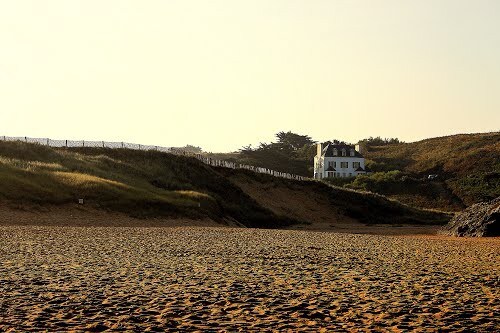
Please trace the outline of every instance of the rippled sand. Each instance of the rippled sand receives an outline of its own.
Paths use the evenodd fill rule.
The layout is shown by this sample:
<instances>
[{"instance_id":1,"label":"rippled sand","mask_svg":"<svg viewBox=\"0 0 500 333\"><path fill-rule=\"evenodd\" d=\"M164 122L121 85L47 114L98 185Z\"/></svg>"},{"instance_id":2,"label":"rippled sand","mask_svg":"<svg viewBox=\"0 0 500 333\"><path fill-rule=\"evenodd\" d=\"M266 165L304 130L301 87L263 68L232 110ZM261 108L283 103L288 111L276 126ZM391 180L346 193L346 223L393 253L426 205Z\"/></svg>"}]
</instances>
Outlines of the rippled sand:
<instances>
[{"instance_id":1,"label":"rippled sand","mask_svg":"<svg viewBox=\"0 0 500 333\"><path fill-rule=\"evenodd\" d=\"M207 331L352 331L437 331L498 331L500 327L499 271L500 243L499 239L455 239L424 236L419 237L359 235L316 232L217 228L146 228L26 227L0 226L0 331L84 331L123 330L161 332L166 330Z\"/></svg>"}]
</instances>

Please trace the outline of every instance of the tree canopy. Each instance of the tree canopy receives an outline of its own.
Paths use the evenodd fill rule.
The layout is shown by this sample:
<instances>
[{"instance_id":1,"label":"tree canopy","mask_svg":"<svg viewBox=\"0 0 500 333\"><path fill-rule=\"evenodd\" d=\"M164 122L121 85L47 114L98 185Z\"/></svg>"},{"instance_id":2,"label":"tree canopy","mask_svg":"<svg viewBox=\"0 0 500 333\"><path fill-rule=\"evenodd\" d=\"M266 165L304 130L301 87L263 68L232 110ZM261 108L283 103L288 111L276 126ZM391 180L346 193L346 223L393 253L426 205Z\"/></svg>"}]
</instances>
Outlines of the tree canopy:
<instances>
[{"instance_id":1,"label":"tree canopy","mask_svg":"<svg viewBox=\"0 0 500 333\"><path fill-rule=\"evenodd\" d=\"M250 145L242 147L239 151L240 155L239 161L243 163L264 167L272 169L306 176L310 176L313 172L313 161L316 154L316 142L308 135L299 134L288 131L281 131L275 134L276 141L269 143L261 143L255 148ZM391 138L371 137L360 141L367 146L375 146L396 144L401 142L398 138ZM330 144L348 144L347 142L337 139L333 139L328 141L323 142L323 145Z\"/></svg>"},{"instance_id":2,"label":"tree canopy","mask_svg":"<svg viewBox=\"0 0 500 333\"><path fill-rule=\"evenodd\" d=\"M260 143L258 147L254 148L250 145L242 147L239 151L244 162L250 164L277 170L306 176L309 175L312 162L315 152L315 143L310 136L306 135L297 134L290 131L286 132L283 131L276 133L276 142L266 143Z\"/></svg>"},{"instance_id":3,"label":"tree canopy","mask_svg":"<svg viewBox=\"0 0 500 333\"><path fill-rule=\"evenodd\" d=\"M310 136L297 134L290 131L286 132L281 131L276 134L277 139L276 145L280 148L284 150L291 151L297 151L305 146L311 145L315 143Z\"/></svg>"}]
</instances>

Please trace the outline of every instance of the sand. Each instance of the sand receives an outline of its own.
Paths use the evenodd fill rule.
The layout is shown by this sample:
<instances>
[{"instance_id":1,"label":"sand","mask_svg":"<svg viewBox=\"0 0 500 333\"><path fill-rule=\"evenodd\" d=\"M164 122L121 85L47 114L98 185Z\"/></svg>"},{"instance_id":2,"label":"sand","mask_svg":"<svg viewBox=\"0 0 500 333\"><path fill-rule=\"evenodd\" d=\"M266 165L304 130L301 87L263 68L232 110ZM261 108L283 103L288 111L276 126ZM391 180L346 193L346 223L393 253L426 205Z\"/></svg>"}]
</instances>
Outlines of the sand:
<instances>
[{"instance_id":1,"label":"sand","mask_svg":"<svg viewBox=\"0 0 500 333\"><path fill-rule=\"evenodd\" d=\"M84 205L38 206L31 206L21 205L15 208L4 205L0 201L0 226L15 225L19 226L23 225L28 226L62 226L95 227L162 227L166 226L171 227L188 226L211 227L219 227L226 226L207 218L203 219L173 218L162 217L142 219L132 217L122 213L97 209ZM237 223L229 221L222 221L228 226L236 226Z\"/></svg>"},{"instance_id":2,"label":"sand","mask_svg":"<svg viewBox=\"0 0 500 333\"><path fill-rule=\"evenodd\" d=\"M500 330L499 266L500 258L500 239L456 239L433 236L382 236L310 231L187 227L163 228L24 226L0 226L0 332L58 331L190 331L235 332L266 331L357 332L361 331L418 332L491 332Z\"/></svg>"},{"instance_id":3,"label":"sand","mask_svg":"<svg viewBox=\"0 0 500 333\"><path fill-rule=\"evenodd\" d=\"M14 225L21 226L67 226L90 227L208 227L245 227L236 221L228 219L215 221L208 218L200 219L158 217L143 219L134 218L122 213L102 210L83 205L44 206L34 207L20 206L16 208L8 207L0 204L0 226ZM393 235L414 235L418 234L435 235L441 230L441 226L423 225L367 225L351 219L338 219L334 214L328 219L314 215L309 224L298 224L285 227L285 229L294 230L332 231L339 233ZM302 211L301 214L308 214L301 208L297 208L298 205L294 205L293 211Z\"/></svg>"}]
</instances>

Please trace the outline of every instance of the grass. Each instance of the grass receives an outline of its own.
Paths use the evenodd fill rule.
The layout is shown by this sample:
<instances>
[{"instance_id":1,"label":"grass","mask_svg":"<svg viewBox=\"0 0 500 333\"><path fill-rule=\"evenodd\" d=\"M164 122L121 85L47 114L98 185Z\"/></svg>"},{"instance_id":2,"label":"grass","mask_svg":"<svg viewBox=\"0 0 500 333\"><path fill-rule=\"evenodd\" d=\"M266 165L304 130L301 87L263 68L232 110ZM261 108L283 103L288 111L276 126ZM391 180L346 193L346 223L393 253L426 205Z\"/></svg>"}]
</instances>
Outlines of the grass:
<instances>
[{"instance_id":1,"label":"grass","mask_svg":"<svg viewBox=\"0 0 500 333\"><path fill-rule=\"evenodd\" d=\"M472 204L482 201L488 201L500 196L500 133L491 133L458 135L429 139L417 142L365 147L364 155L367 159L367 164L375 173L368 175L364 175L353 178L340 178L324 179L327 183L348 188L381 194L415 207L452 211L459 211ZM431 181L426 178L430 174L438 174L437 178Z\"/></svg>"},{"instance_id":2,"label":"grass","mask_svg":"<svg viewBox=\"0 0 500 333\"><path fill-rule=\"evenodd\" d=\"M0 142L0 199L15 206L25 204L48 205L62 205L74 203L82 197L86 204L101 209L117 211L141 218L157 216L200 218L208 217L218 221L235 220L248 227L273 228L302 222L288 216L275 214L259 204L231 181L231 177L249 177L253 180L286 188L305 191L311 195L326 195L334 206L347 215L365 223L420 224L442 224L448 217L444 214L418 210L387 199L382 196L334 187L317 181L299 182L246 171L210 167L193 158L152 151L98 148L55 148L20 142Z\"/></svg>"},{"instance_id":3,"label":"grass","mask_svg":"<svg viewBox=\"0 0 500 333\"><path fill-rule=\"evenodd\" d=\"M355 178L337 178L324 180L335 185L335 181L344 180L337 185L356 190L367 191L384 195L409 205L417 207L432 209L445 209L451 211L457 211L463 209L464 205L460 199L456 196L440 181L430 181L424 178L417 178L410 174L399 171L391 171L387 172L376 172L372 174L365 175L361 175Z\"/></svg>"},{"instance_id":4,"label":"grass","mask_svg":"<svg viewBox=\"0 0 500 333\"><path fill-rule=\"evenodd\" d=\"M373 177L359 177L360 180L335 178L326 180L327 184L360 190L365 190L384 195L416 207L437 209L448 211L456 211L475 203L490 200L500 196L500 132L492 133L462 134L428 139L416 142L365 147L363 154L370 169L377 172ZM257 165L283 171L291 168L300 174L312 176L312 161L298 160L292 162L269 152L259 160L250 160L241 153L219 154L212 154L211 157L227 159L237 162ZM430 174L439 174L438 178L430 182L423 179ZM401 171L400 179L392 179L390 173L394 171ZM407 179L402 181L403 175Z\"/></svg>"},{"instance_id":5,"label":"grass","mask_svg":"<svg viewBox=\"0 0 500 333\"><path fill-rule=\"evenodd\" d=\"M429 174L438 174L439 178L435 180L467 206L482 201L487 201L500 196L500 132L493 133L465 134L429 139L417 142L383 146L370 148L364 155L369 161L369 166L376 171L400 170L415 177L424 177Z\"/></svg>"},{"instance_id":6,"label":"grass","mask_svg":"<svg viewBox=\"0 0 500 333\"><path fill-rule=\"evenodd\" d=\"M85 199L86 204L99 208L122 212L137 217L163 216L200 218L208 217L219 220L229 217L237 220L247 226L261 227L292 224L298 222L285 217L277 216L257 204L241 190L222 177L213 169L192 158L151 151L141 151L121 149L89 148L67 149L56 149L38 145L19 142L0 142L0 198L7 202L43 204L65 204L77 202L79 198Z\"/></svg>"}]
</instances>

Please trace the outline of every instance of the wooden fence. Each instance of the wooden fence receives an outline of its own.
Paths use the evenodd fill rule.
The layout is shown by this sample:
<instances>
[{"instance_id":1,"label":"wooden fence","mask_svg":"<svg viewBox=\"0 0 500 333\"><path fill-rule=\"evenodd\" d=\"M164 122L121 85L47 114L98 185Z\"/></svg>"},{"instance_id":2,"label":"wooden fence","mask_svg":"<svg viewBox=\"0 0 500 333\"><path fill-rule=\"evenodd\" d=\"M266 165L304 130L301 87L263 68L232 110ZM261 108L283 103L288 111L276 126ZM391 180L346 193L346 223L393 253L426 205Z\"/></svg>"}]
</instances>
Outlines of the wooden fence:
<instances>
[{"instance_id":1,"label":"wooden fence","mask_svg":"<svg viewBox=\"0 0 500 333\"><path fill-rule=\"evenodd\" d=\"M20 141L24 142L44 145L52 147L63 147L68 148L89 147L100 148L119 149L152 150L183 156L193 157L208 165L216 167L221 167L235 169L243 169L255 172L288 179L301 180L306 180L310 178L273 170L266 168L243 164L222 160L215 159L202 154L198 154L186 151L179 148L145 145L122 142L92 141L76 140L55 140L47 138L14 137L4 136L0 136L0 140L5 141Z\"/></svg>"}]
</instances>

